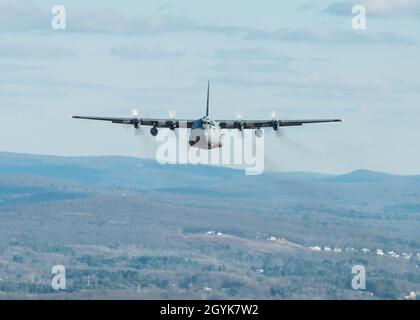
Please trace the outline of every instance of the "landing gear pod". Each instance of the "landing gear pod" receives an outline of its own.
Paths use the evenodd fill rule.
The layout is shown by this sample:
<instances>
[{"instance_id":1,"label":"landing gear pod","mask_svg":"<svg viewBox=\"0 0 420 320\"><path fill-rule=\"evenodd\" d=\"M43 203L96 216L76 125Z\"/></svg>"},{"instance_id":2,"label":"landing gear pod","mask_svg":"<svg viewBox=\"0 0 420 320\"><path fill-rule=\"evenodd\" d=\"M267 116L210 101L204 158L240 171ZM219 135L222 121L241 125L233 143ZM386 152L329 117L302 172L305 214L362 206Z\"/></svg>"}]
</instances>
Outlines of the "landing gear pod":
<instances>
[{"instance_id":1,"label":"landing gear pod","mask_svg":"<svg viewBox=\"0 0 420 320\"><path fill-rule=\"evenodd\" d=\"M158 129L156 127L152 127L154 128L151 128L150 132L152 136L156 137L158 134Z\"/></svg>"}]
</instances>

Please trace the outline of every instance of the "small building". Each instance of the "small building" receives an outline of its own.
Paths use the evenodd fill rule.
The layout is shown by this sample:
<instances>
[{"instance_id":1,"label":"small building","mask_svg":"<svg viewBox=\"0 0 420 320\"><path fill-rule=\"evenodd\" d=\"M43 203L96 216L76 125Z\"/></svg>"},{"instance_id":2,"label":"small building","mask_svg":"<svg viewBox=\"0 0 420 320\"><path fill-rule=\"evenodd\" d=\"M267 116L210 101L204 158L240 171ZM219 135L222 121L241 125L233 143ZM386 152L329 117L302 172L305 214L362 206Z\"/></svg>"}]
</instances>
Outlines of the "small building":
<instances>
[{"instance_id":1,"label":"small building","mask_svg":"<svg viewBox=\"0 0 420 320\"><path fill-rule=\"evenodd\" d=\"M406 259L407 260L411 260L413 258L413 254L412 253L408 253L404 252L402 253L402 257Z\"/></svg>"},{"instance_id":2,"label":"small building","mask_svg":"<svg viewBox=\"0 0 420 320\"><path fill-rule=\"evenodd\" d=\"M320 251L323 249L319 246L312 246L314 247L309 247L310 250L315 251Z\"/></svg>"},{"instance_id":3,"label":"small building","mask_svg":"<svg viewBox=\"0 0 420 320\"><path fill-rule=\"evenodd\" d=\"M417 298L417 293L413 291L412 291L407 295L406 295L402 297L406 300L416 300Z\"/></svg>"},{"instance_id":4,"label":"small building","mask_svg":"<svg viewBox=\"0 0 420 320\"><path fill-rule=\"evenodd\" d=\"M394 251L388 251L388 255L395 258L399 258L399 255Z\"/></svg>"}]
</instances>

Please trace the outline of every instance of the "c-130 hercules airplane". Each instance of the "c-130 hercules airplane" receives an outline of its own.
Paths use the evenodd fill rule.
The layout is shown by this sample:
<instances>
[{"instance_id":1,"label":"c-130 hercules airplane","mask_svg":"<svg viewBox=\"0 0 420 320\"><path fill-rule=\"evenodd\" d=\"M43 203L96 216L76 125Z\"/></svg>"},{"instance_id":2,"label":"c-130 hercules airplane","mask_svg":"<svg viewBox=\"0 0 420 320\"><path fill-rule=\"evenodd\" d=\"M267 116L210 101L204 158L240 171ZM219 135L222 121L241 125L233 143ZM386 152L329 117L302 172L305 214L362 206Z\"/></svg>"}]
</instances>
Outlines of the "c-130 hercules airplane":
<instances>
[{"instance_id":1,"label":"c-130 hercules airplane","mask_svg":"<svg viewBox=\"0 0 420 320\"><path fill-rule=\"evenodd\" d=\"M172 130L179 128L187 128L191 129L189 136L189 146L202 149L214 149L222 147L222 140L223 136L222 129L236 129L240 131L251 129L254 130L257 137L262 137L263 133L262 128L273 128L274 131L278 131L280 127L301 126L304 124L338 122L342 122L342 119L322 119L300 120L279 120L274 118L269 120L244 120L240 119L234 120L212 120L209 115L210 103L209 97L210 93L210 81L207 89L207 102L206 115L200 119L194 120L189 119L185 120L170 118L165 119L143 118L136 116L130 118L112 117L99 117L77 116L70 116L70 118L79 119L106 121L119 124L133 125L136 130L143 126L152 126L150 132L152 136L158 136L158 128L168 128Z\"/></svg>"}]
</instances>

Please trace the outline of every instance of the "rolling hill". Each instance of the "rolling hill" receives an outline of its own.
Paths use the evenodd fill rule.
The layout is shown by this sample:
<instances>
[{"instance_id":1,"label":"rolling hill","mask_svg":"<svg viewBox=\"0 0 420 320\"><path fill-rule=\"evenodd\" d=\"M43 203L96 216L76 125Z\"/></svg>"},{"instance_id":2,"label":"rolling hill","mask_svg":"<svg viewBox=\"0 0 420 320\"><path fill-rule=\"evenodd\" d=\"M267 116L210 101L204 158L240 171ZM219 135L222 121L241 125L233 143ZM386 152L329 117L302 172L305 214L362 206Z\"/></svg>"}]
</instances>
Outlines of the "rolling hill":
<instances>
[{"instance_id":1,"label":"rolling hill","mask_svg":"<svg viewBox=\"0 0 420 320\"><path fill-rule=\"evenodd\" d=\"M397 299L409 291L420 289L419 257L420 195L417 176L397 176L367 171L358 171L336 176L314 173L265 173L260 176L245 176L244 172L232 169L200 166L161 166L153 161L126 157L63 157L0 153L0 298L29 298L40 297L50 299L72 298L147 299L153 298L236 299L326 298L331 299ZM55 264L65 264L69 290L58 293L50 288L51 267ZM351 266L362 263L369 271L366 293L351 289ZM376 254L379 248L384 255Z\"/></svg>"}]
</instances>

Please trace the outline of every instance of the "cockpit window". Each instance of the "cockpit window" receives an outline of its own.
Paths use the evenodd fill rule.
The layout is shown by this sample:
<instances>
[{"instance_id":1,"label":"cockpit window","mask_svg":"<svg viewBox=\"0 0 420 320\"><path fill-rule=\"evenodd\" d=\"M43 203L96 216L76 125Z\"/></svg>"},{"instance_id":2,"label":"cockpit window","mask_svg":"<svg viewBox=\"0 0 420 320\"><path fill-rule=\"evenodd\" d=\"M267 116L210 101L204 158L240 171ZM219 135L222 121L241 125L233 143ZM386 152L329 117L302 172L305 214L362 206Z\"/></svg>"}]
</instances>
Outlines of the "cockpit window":
<instances>
[{"instance_id":1,"label":"cockpit window","mask_svg":"<svg viewBox=\"0 0 420 320\"><path fill-rule=\"evenodd\" d=\"M193 129L208 127L216 127L216 122L211 120L206 117L203 118L194 122L192 126Z\"/></svg>"}]
</instances>

